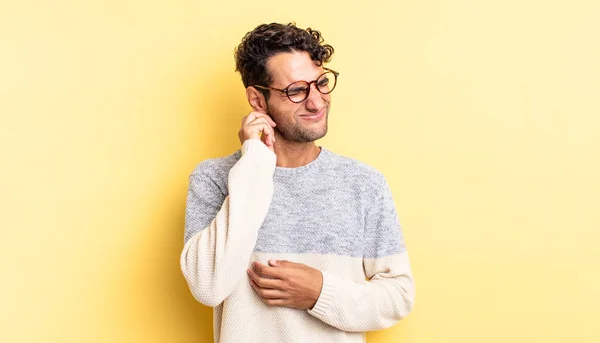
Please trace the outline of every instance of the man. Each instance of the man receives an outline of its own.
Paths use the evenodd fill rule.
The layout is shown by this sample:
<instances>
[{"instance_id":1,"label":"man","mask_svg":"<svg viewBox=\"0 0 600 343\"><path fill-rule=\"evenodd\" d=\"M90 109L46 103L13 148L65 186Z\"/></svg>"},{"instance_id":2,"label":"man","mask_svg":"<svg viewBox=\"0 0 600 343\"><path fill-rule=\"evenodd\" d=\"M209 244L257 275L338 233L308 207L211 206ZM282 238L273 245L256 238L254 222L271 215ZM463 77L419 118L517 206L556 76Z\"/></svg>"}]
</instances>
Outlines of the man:
<instances>
[{"instance_id":1,"label":"man","mask_svg":"<svg viewBox=\"0 0 600 343\"><path fill-rule=\"evenodd\" d=\"M186 211L185 245L181 257L181 268L194 297L203 304L214 307L214 342L328 342L365 342L365 331L389 328L411 311L414 299L414 285L407 253L390 190L384 177L378 171L355 160L338 155L313 143L326 134L331 98L339 73L322 66L330 60L334 50L330 45L324 45L319 31L298 29L295 25L268 24L259 26L245 36L235 52L236 65L245 86L247 99L253 111L243 118L238 134L242 148L230 156L204 161L191 173Z\"/></svg>"}]
</instances>

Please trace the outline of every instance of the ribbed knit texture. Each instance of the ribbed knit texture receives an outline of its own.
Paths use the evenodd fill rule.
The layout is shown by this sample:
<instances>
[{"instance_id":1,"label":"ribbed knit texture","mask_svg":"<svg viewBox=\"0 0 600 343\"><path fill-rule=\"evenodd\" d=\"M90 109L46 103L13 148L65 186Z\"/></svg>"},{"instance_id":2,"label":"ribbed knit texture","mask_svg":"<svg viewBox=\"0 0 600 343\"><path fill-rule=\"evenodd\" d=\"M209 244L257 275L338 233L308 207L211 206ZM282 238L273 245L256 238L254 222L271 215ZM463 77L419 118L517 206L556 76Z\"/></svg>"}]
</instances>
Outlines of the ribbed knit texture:
<instances>
[{"instance_id":1,"label":"ribbed knit texture","mask_svg":"<svg viewBox=\"0 0 600 343\"><path fill-rule=\"evenodd\" d=\"M275 167L276 157L259 139L245 141L241 150L229 156L199 163L191 175L186 210L185 244L181 257L181 267L192 293L197 300L214 308L214 336L217 343L262 342L365 342L365 331L390 327L410 312L414 301L414 285L409 260L390 189L382 174L367 165L322 149L315 161L298 168ZM287 260L308 265L321 271L323 275L323 285L319 299L311 310L266 306L251 287L246 271L254 260L267 265L269 259Z\"/></svg>"}]
</instances>

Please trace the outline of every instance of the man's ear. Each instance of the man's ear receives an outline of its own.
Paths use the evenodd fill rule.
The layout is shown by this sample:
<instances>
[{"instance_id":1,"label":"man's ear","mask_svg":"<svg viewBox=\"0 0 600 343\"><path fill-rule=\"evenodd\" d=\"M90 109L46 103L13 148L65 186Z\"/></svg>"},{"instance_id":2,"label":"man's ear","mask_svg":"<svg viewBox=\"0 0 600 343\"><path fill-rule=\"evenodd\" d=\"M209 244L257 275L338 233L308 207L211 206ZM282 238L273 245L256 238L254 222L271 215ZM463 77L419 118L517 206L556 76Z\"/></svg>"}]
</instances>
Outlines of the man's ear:
<instances>
[{"instance_id":1,"label":"man's ear","mask_svg":"<svg viewBox=\"0 0 600 343\"><path fill-rule=\"evenodd\" d=\"M248 102L254 111L266 114L267 112L267 107L266 100L263 94L257 88L250 86L246 88L246 95Z\"/></svg>"}]
</instances>

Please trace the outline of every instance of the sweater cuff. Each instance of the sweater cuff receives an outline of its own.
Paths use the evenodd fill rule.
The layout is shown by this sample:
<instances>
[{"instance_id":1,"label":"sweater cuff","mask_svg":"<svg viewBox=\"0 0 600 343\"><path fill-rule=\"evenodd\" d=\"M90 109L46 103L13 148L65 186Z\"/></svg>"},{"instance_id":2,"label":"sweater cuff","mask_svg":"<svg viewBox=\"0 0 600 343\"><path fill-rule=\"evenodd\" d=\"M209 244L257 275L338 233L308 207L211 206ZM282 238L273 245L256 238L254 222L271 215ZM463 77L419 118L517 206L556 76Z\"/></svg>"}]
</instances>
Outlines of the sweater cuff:
<instances>
[{"instance_id":1,"label":"sweater cuff","mask_svg":"<svg viewBox=\"0 0 600 343\"><path fill-rule=\"evenodd\" d=\"M259 139L247 139L243 144L241 149L242 155L240 162L243 160L243 164L249 165L251 169L264 170L269 170L271 177L275 169L277 159L276 154L272 151Z\"/></svg>"},{"instance_id":2,"label":"sweater cuff","mask_svg":"<svg viewBox=\"0 0 600 343\"><path fill-rule=\"evenodd\" d=\"M316 317L317 318L322 319L326 317L330 307L334 301L334 297L337 291L337 288L334 282L333 276L326 272L321 271L323 278L323 283L320 295L317 301L312 309L308 309L308 313Z\"/></svg>"},{"instance_id":3,"label":"sweater cuff","mask_svg":"<svg viewBox=\"0 0 600 343\"><path fill-rule=\"evenodd\" d=\"M242 145L242 149L241 147L242 156L249 152L257 150L262 152L263 153L269 152L274 155L274 154L261 140L254 138L250 139L247 139Z\"/></svg>"}]
</instances>

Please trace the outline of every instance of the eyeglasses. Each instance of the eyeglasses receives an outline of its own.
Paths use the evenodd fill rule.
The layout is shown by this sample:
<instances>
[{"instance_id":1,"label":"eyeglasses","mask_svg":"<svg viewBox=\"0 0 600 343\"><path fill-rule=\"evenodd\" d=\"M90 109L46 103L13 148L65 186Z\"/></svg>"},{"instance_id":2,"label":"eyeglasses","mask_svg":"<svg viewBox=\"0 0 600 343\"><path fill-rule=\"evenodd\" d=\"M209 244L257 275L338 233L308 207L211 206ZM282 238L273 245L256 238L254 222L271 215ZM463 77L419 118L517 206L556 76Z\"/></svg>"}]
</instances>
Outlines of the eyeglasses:
<instances>
[{"instance_id":1,"label":"eyeglasses","mask_svg":"<svg viewBox=\"0 0 600 343\"><path fill-rule=\"evenodd\" d=\"M322 74L315 80L309 82L307 81L298 81L294 82L283 89L280 89L266 86L254 85L254 87L270 90L274 90L284 94L294 103L298 103L302 102L308 98L312 84L314 83L318 91L322 94L328 94L332 92L336 85L339 73L325 67L326 72Z\"/></svg>"}]
</instances>

